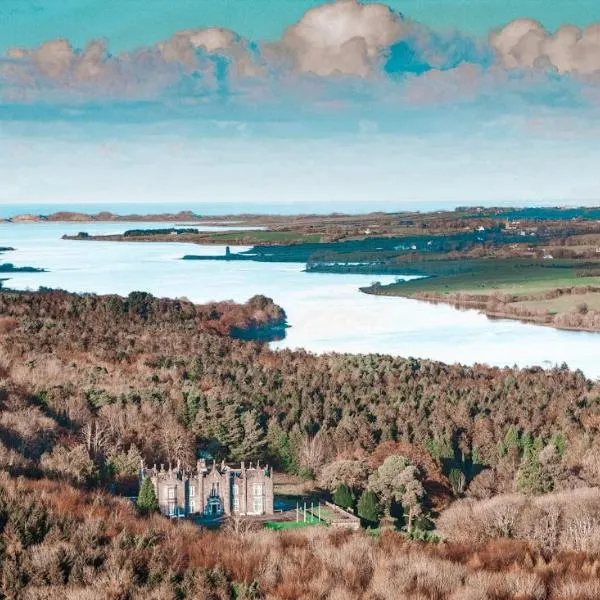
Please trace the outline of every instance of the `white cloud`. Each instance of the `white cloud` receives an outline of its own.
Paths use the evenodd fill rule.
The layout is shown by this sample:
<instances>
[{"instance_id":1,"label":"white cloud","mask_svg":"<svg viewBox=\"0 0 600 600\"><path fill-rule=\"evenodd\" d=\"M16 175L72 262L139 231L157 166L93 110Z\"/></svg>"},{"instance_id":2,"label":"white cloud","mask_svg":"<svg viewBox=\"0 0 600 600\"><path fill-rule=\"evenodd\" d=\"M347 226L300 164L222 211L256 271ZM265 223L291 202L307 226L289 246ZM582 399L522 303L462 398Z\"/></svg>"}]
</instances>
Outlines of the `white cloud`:
<instances>
[{"instance_id":1,"label":"white cloud","mask_svg":"<svg viewBox=\"0 0 600 600\"><path fill-rule=\"evenodd\" d=\"M507 69L522 68L552 69L561 74L573 74L583 76L593 75L600 71L600 24L595 24L583 29L569 25L562 26L554 33L547 32L539 22L525 19L519 19L490 34L490 43L498 55L500 61Z\"/></svg>"},{"instance_id":2,"label":"white cloud","mask_svg":"<svg viewBox=\"0 0 600 600\"><path fill-rule=\"evenodd\" d=\"M340 0L333 3L322 5L307 11L300 21L286 30L280 43L275 46L275 50L284 53L291 61L293 69L301 73L310 73L323 76L338 74L366 77L379 67L386 50L410 31L411 25L398 14L383 4L372 4L364 5L354 0Z\"/></svg>"}]
</instances>

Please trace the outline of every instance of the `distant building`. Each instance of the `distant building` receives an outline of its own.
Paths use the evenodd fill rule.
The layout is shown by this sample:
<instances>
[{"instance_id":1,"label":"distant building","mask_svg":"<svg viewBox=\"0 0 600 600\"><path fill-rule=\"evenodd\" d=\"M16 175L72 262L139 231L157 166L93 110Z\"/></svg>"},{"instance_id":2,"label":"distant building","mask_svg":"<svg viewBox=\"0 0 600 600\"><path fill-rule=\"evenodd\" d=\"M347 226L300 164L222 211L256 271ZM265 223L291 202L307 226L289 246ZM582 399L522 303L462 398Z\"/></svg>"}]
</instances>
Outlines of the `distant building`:
<instances>
[{"instance_id":1,"label":"distant building","mask_svg":"<svg viewBox=\"0 0 600 600\"><path fill-rule=\"evenodd\" d=\"M140 474L142 480L149 477L153 483L161 514L173 517L184 517L196 515L217 516L234 514L245 515L273 515L273 476L272 469L258 465L246 467L242 461L240 468L233 468L222 463L218 468L213 460L212 468L207 468L205 460L198 460L196 471L186 471L180 467L164 469L162 464L160 470L154 466L151 470L142 466Z\"/></svg>"}]
</instances>

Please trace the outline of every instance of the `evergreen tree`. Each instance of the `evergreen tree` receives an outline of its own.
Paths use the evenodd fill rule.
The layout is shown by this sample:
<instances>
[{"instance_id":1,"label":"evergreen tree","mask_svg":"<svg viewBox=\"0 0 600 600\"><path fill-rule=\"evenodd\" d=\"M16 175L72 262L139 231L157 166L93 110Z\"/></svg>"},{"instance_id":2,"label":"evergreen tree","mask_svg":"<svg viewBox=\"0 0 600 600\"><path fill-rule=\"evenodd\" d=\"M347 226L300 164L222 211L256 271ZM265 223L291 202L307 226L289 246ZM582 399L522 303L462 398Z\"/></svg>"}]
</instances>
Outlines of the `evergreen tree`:
<instances>
[{"instance_id":1,"label":"evergreen tree","mask_svg":"<svg viewBox=\"0 0 600 600\"><path fill-rule=\"evenodd\" d=\"M201 395L195 392L190 392L185 395L184 420L185 424L189 427L193 424L201 408L203 403L203 399Z\"/></svg>"},{"instance_id":2,"label":"evergreen tree","mask_svg":"<svg viewBox=\"0 0 600 600\"><path fill-rule=\"evenodd\" d=\"M333 502L337 505L343 508L352 508L354 504L354 497L350 489L347 485L342 483L338 487L335 491L333 495Z\"/></svg>"},{"instance_id":3,"label":"evergreen tree","mask_svg":"<svg viewBox=\"0 0 600 600\"><path fill-rule=\"evenodd\" d=\"M516 478L516 489L522 493L535 495L546 493L552 490L553 484L552 480L544 470L539 459L539 452L532 447L523 458L518 472Z\"/></svg>"},{"instance_id":4,"label":"evergreen tree","mask_svg":"<svg viewBox=\"0 0 600 600\"><path fill-rule=\"evenodd\" d=\"M159 507L153 483L149 477L146 477L143 481L139 491L137 502L138 508L144 513L148 514L157 511Z\"/></svg>"},{"instance_id":5,"label":"evergreen tree","mask_svg":"<svg viewBox=\"0 0 600 600\"><path fill-rule=\"evenodd\" d=\"M267 442L264 431L259 423L256 411L252 410L244 413L241 420L243 429L243 438L238 448L232 452L232 456L238 460L255 461L263 457Z\"/></svg>"},{"instance_id":6,"label":"evergreen tree","mask_svg":"<svg viewBox=\"0 0 600 600\"><path fill-rule=\"evenodd\" d=\"M267 439L267 449L270 461L274 463L276 467L286 472L294 472L296 468L288 435L279 424L274 417L268 422Z\"/></svg>"},{"instance_id":7,"label":"evergreen tree","mask_svg":"<svg viewBox=\"0 0 600 600\"><path fill-rule=\"evenodd\" d=\"M219 418L214 437L220 442L220 444L228 449L229 456L233 459L241 458L240 446L243 440L244 433L236 405L231 404L227 404Z\"/></svg>"},{"instance_id":8,"label":"evergreen tree","mask_svg":"<svg viewBox=\"0 0 600 600\"><path fill-rule=\"evenodd\" d=\"M360 497L358 504L358 514L369 526L376 526L380 521L383 510L376 494L369 490L365 490Z\"/></svg>"}]
</instances>

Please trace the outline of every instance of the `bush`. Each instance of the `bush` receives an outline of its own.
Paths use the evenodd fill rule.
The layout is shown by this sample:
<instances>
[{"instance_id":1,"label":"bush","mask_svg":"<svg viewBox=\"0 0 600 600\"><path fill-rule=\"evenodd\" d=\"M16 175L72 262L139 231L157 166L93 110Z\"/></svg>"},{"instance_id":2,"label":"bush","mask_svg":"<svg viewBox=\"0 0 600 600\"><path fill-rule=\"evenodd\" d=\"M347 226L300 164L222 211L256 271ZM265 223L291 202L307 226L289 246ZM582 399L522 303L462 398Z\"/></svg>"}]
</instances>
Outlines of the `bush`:
<instances>
[{"instance_id":1,"label":"bush","mask_svg":"<svg viewBox=\"0 0 600 600\"><path fill-rule=\"evenodd\" d=\"M349 487L345 484L341 484L336 490L333 495L333 502L337 505L343 508L347 509L351 509L354 505L354 497Z\"/></svg>"}]
</instances>

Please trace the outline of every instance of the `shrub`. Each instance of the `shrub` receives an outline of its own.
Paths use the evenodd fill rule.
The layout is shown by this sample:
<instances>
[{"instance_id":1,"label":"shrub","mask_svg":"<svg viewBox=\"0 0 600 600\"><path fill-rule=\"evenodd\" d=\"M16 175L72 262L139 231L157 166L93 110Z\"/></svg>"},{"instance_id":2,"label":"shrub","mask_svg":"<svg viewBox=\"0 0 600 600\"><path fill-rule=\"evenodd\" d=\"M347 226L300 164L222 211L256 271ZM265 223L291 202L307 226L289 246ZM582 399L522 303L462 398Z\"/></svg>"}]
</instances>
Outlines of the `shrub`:
<instances>
[{"instance_id":1,"label":"shrub","mask_svg":"<svg viewBox=\"0 0 600 600\"><path fill-rule=\"evenodd\" d=\"M143 481L138 495L137 504L142 513L148 514L157 511L159 507L153 483L150 478L146 477Z\"/></svg>"},{"instance_id":2,"label":"shrub","mask_svg":"<svg viewBox=\"0 0 600 600\"><path fill-rule=\"evenodd\" d=\"M358 514L365 523L369 526L378 526L383 510L376 494L369 490L367 490L362 493L358 503Z\"/></svg>"}]
</instances>

